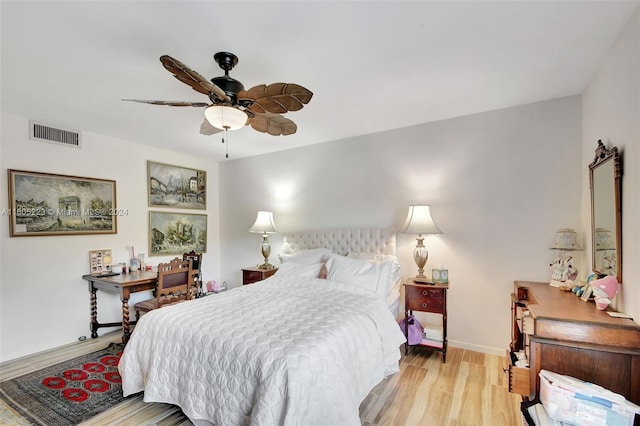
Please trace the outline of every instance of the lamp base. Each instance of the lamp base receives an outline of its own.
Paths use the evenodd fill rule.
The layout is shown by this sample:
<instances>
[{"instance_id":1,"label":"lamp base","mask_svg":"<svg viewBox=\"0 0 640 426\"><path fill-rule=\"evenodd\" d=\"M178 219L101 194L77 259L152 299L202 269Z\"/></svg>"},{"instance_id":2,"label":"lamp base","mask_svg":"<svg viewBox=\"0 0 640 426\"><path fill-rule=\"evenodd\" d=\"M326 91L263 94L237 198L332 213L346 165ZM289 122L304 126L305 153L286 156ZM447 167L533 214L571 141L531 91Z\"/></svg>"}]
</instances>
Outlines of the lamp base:
<instances>
[{"instance_id":1,"label":"lamp base","mask_svg":"<svg viewBox=\"0 0 640 426\"><path fill-rule=\"evenodd\" d=\"M257 265L257 269L262 270L271 270L275 268L274 265L268 263L264 263L264 264Z\"/></svg>"},{"instance_id":2,"label":"lamp base","mask_svg":"<svg viewBox=\"0 0 640 426\"><path fill-rule=\"evenodd\" d=\"M413 278L413 282L417 283L424 284L434 285L435 283L431 281L426 277L425 276L421 277L419 276L417 276Z\"/></svg>"}]
</instances>

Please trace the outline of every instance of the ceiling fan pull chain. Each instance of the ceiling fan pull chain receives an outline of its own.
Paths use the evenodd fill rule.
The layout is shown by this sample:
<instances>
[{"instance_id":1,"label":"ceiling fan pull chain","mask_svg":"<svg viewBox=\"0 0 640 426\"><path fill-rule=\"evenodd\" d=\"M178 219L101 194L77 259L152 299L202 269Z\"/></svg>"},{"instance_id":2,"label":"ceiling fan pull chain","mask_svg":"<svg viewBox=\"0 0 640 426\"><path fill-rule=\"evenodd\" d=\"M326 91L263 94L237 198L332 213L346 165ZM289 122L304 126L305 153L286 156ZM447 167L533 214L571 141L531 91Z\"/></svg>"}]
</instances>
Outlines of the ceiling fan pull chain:
<instances>
[{"instance_id":1,"label":"ceiling fan pull chain","mask_svg":"<svg viewBox=\"0 0 640 426\"><path fill-rule=\"evenodd\" d=\"M224 134L222 140L223 145L225 143L225 139L227 139L227 143L225 145L225 158L229 159L228 152L228 147L229 143L228 139L228 135L227 131L228 129L225 125L224 130Z\"/></svg>"}]
</instances>

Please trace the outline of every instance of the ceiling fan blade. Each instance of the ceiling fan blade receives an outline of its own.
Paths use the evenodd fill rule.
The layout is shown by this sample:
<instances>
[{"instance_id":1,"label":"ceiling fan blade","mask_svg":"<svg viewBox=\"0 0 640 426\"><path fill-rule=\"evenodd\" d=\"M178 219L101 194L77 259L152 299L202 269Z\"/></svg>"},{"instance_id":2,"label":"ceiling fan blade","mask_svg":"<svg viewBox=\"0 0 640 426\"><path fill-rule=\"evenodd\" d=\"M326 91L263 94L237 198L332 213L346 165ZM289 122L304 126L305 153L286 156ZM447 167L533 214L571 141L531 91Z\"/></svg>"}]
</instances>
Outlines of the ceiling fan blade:
<instances>
[{"instance_id":1,"label":"ceiling fan blade","mask_svg":"<svg viewBox=\"0 0 640 426\"><path fill-rule=\"evenodd\" d=\"M278 114L268 113L259 113L254 115L254 117L249 118L248 122L254 130L275 136L295 134L297 130L297 126L293 121Z\"/></svg>"},{"instance_id":2,"label":"ceiling fan blade","mask_svg":"<svg viewBox=\"0 0 640 426\"><path fill-rule=\"evenodd\" d=\"M216 85L209 81L197 72L192 70L181 62L167 55L160 56L160 61L167 70L173 74L175 78L190 86L195 90L206 95L215 95L219 100L230 101L230 97L220 88Z\"/></svg>"},{"instance_id":3,"label":"ceiling fan blade","mask_svg":"<svg viewBox=\"0 0 640 426\"><path fill-rule=\"evenodd\" d=\"M120 100L125 101L143 103L157 105L176 106L183 107L181 106L200 107L206 107L210 105L209 103L198 102L178 101L172 101L150 100L123 99Z\"/></svg>"},{"instance_id":4,"label":"ceiling fan blade","mask_svg":"<svg viewBox=\"0 0 640 426\"><path fill-rule=\"evenodd\" d=\"M297 84L287 83L275 83L268 85L263 84L253 87L246 91L242 91L238 93L238 102L253 100L253 103L248 109L256 113L268 112L278 114L300 110L303 106L309 102L313 95L311 91Z\"/></svg>"},{"instance_id":5,"label":"ceiling fan blade","mask_svg":"<svg viewBox=\"0 0 640 426\"><path fill-rule=\"evenodd\" d=\"M206 118L205 118L201 124L200 129L200 134L205 135L212 135L221 132L222 130L215 127L210 124Z\"/></svg>"}]
</instances>

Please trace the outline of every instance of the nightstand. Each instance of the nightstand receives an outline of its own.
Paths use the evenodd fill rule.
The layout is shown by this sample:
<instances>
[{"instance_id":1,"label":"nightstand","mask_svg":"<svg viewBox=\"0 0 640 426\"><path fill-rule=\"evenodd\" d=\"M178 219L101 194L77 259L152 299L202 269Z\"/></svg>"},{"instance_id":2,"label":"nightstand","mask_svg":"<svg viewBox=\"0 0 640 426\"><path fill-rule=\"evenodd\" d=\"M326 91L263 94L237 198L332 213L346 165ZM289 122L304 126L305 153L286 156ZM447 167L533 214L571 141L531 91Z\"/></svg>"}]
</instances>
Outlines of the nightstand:
<instances>
[{"instance_id":1,"label":"nightstand","mask_svg":"<svg viewBox=\"0 0 640 426\"><path fill-rule=\"evenodd\" d=\"M254 267L252 268L246 268L242 269L243 279L243 285L251 284L265 279L273 275L279 269L274 267L273 269L265 270L259 269Z\"/></svg>"},{"instance_id":2,"label":"nightstand","mask_svg":"<svg viewBox=\"0 0 640 426\"><path fill-rule=\"evenodd\" d=\"M434 313L442 315L442 341L429 339L423 339L422 344L414 345L442 352L442 362L446 363L447 337L447 314L446 295L448 287L448 283L424 284L414 283L412 278L404 280L405 300L405 327L408 327L408 316L415 311ZM405 354L408 353L409 344L405 342ZM408 335L408 330L405 330L405 335Z\"/></svg>"}]
</instances>

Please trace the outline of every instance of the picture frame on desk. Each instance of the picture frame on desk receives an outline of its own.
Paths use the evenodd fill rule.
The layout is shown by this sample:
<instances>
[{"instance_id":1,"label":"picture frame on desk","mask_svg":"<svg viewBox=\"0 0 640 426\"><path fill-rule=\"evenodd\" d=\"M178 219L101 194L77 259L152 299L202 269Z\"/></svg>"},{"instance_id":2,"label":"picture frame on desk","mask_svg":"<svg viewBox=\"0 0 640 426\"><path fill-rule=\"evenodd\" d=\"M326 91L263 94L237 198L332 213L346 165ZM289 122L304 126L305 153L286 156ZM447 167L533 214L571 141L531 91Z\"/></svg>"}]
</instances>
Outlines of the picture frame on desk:
<instances>
[{"instance_id":1,"label":"picture frame on desk","mask_svg":"<svg viewBox=\"0 0 640 426\"><path fill-rule=\"evenodd\" d=\"M112 250L108 249L101 250L89 250L89 257L90 273L93 274L99 273L110 272L112 263Z\"/></svg>"}]
</instances>

